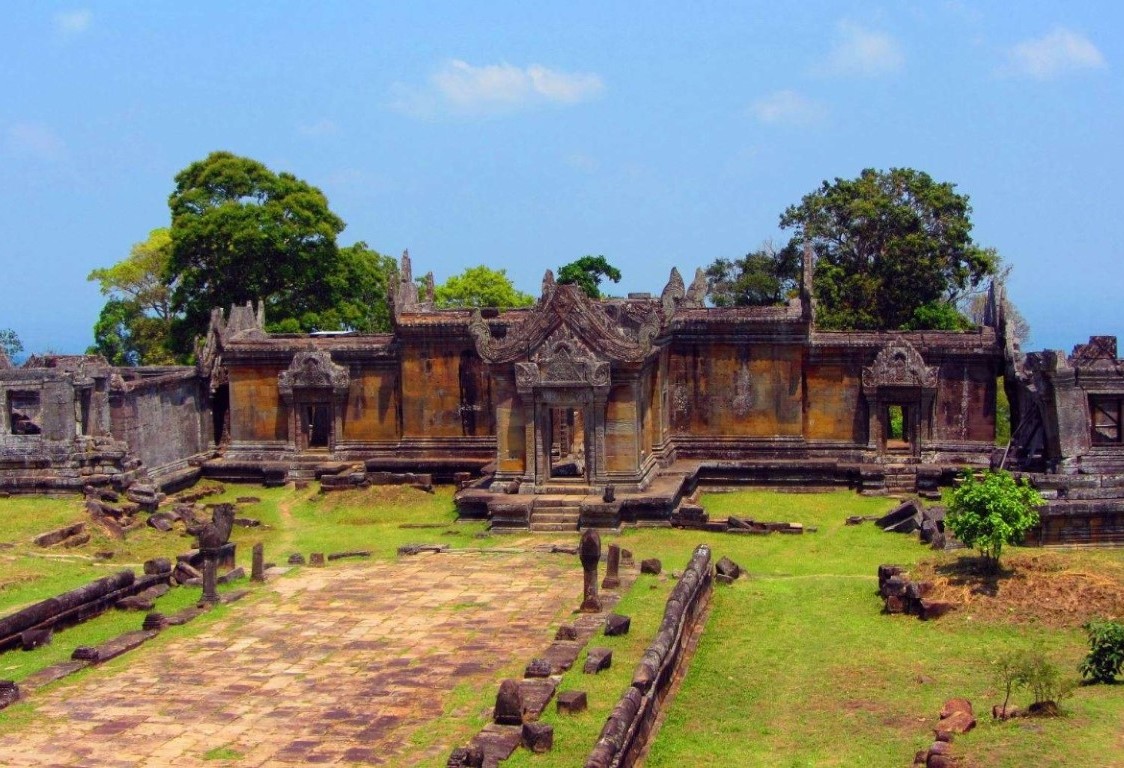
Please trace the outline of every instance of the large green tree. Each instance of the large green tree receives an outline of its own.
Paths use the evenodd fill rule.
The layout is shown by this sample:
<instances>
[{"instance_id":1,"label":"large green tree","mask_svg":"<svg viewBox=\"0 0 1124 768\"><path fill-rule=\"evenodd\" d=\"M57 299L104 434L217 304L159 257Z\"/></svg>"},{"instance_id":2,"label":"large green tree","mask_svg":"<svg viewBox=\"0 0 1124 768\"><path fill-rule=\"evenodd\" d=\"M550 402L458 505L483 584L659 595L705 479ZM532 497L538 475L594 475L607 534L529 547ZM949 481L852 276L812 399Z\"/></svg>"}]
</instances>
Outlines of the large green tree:
<instances>
[{"instance_id":1,"label":"large green tree","mask_svg":"<svg viewBox=\"0 0 1124 768\"><path fill-rule=\"evenodd\" d=\"M799 250L790 243L779 250L769 241L756 250L739 259L717 259L705 270L708 298L716 307L757 306L768 306L784 303L798 285L801 260Z\"/></svg>"},{"instance_id":2,"label":"large green tree","mask_svg":"<svg viewBox=\"0 0 1124 768\"><path fill-rule=\"evenodd\" d=\"M458 275L454 275L435 287L434 296L436 305L440 308L460 308L483 307L511 308L528 306L534 303L534 297L517 290L503 269L496 270L482 265L468 268Z\"/></svg>"},{"instance_id":3,"label":"large green tree","mask_svg":"<svg viewBox=\"0 0 1124 768\"><path fill-rule=\"evenodd\" d=\"M267 320L274 324L293 319L306 331L305 320L331 309L337 297L332 282L340 273L340 253L335 240L345 223L329 209L327 198L319 189L287 172L275 173L259 162L227 152L214 152L202 161L192 163L175 177L176 187L170 197L172 254L164 280L173 287L171 306L179 315L174 322L173 347L181 353L189 352L195 336L206 331L211 309L259 299L265 302Z\"/></svg>"},{"instance_id":4,"label":"large green tree","mask_svg":"<svg viewBox=\"0 0 1124 768\"><path fill-rule=\"evenodd\" d=\"M607 261L603 255L586 255L559 268L557 278L559 284L577 284L588 297L595 299L602 298L600 287L602 280L606 278L617 284L621 278L621 272Z\"/></svg>"},{"instance_id":5,"label":"large green tree","mask_svg":"<svg viewBox=\"0 0 1124 768\"><path fill-rule=\"evenodd\" d=\"M928 174L911 169L865 170L857 178L828 181L781 214L780 225L794 230L792 244L798 247L810 241L816 261L814 290L817 301L817 325L825 328L844 329L957 328L967 323L956 309L956 300L995 271L996 253L972 242L969 197L956 192L953 184L934 181Z\"/></svg>"},{"instance_id":6,"label":"large green tree","mask_svg":"<svg viewBox=\"0 0 1124 768\"><path fill-rule=\"evenodd\" d=\"M176 361L170 343L174 314L171 307L171 287L164 279L170 261L172 244L168 228L159 228L151 231L147 239L133 245L128 256L110 267L93 269L86 279L98 282L101 293L109 298L94 327L95 343L87 352L104 355L114 365L168 364Z\"/></svg>"}]
</instances>

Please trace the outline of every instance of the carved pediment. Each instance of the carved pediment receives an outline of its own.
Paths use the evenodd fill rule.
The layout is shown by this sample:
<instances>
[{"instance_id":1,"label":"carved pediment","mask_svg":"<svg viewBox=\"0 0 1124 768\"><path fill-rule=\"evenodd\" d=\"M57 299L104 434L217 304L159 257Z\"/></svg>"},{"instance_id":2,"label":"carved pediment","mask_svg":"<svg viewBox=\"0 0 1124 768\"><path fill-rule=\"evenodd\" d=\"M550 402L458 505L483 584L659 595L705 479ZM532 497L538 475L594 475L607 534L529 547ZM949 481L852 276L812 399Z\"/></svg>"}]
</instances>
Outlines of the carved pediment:
<instances>
[{"instance_id":1,"label":"carved pediment","mask_svg":"<svg viewBox=\"0 0 1124 768\"><path fill-rule=\"evenodd\" d=\"M610 383L610 362L600 359L563 326L536 351L530 362L516 362L515 367L517 388L525 390L538 386L557 387L593 386L602 388Z\"/></svg>"},{"instance_id":2,"label":"carved pediment","mask_svg":"<svg viewBox=\"0 0 1124 768\"><path fill-rule=\"evenodd\" d=\"M884 346L875 359L872 365L863 369L862 382L864 389L875 389L881 387L918 387L926 389L936 389L938 378L937 366L926 366L922 356L908 341L896 340Z\"/></svg>"},{"instance_id":3,"label":"carved pediment","mask_svg":"<svg viewBox=\"0 0 1124 768\"><path fill-rule=\"evenodd\" d=\"M282 396L291 396L294 390L303 389L330 389L335 395L346 394L350 383L348 370L343 366L334 363L331 359L329 352L322 350L305 350L295 354L289 368L279 374L278 381L279 390Z\"/></svg>"},{"instance_id":4,"label":"carved pediment","mask_svg":"<svg viewBox=\"0 0 1124 768\"><path fill-rule=\"evenodd\" d=\"M572 338L581 340L584 348L594 350L601 359L626 362L639 362L648 355L655 339L664 326L659 305L652 303L644 307L629 309L632 314L639 312L643 317L628 318L639 325L634 335L613 320L600 304L588 298L576 285L556 285L548 272L542 298L520 325L510 328L505 339L494 339L487 323L477 310L473 314L469 329L481 357L489 363L508 363L527 359L546 343L563 326Z\"/></svg>"}]
</instances>

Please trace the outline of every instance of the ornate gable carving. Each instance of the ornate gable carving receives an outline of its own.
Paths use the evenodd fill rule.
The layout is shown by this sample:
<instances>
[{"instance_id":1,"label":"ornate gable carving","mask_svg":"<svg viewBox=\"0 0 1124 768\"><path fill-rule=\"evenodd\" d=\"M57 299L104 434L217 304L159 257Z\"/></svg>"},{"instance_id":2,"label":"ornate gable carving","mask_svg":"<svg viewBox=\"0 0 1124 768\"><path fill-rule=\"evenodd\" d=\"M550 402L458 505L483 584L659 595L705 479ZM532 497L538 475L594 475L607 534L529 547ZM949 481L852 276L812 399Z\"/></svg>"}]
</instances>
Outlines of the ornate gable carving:
<instances>
[{"instance_id":1,"label":"ornate gable carving","mask_svg":"<svg viewBox=\"0 0 1124 768\"><path fill-rule=\"evenodd\" d=\"M522 324L511 329L503 340L493 338L489 327L478 311L474 312L469 327L480 356L489 363L507 363L526 358L546 342L557 329L564 326L588 349L595 350L600 357L613 361L636 362L643 360L651 350L653 342L665 325L659 307L653 303L642 310L629 310L643 313L638 332L632 337L614 321L598 303L591 300L574 285L556 285L548 271L544 284L543 296Z\"/></svg>"},{"instance_id":2,"label":"ornate gable carving","mask_svg":"<svg viewBox=\"0 0 1124 768\"><path fill-rule=\"evenodd\" d=\"M515 366L517 387L523 391L536 386L563 387L583 386L604 387L610 383L610 363L600 359L590 350L566 327L562 326L536 351L530 362L517 362Z\"/></svg>"},{"instance_id":3,"label":"ornate gable carving","mask_svg":"<svg viewBox=\"0 0 1124 768\"><path fill-rule=\"evenodd\" d=\"M936 366L927 366L919 352L906 340L895 340L884 346L875 359L872 365L863 369L862 384L864 389L875 389L879 387L918 387L926 389L935 389L937 385L938 375Z\"/></svg>"},{"instance_id":4,"label":"ornate gable carving","mask_svg":"<svg viewBox=\"0 0 1124 768\"><path fill-rule=\"evenodd\" d=\"M330 389L336 395L345 395L350 384L348 369L333 362L328 352L323 350L305 350L295 354L289 368L278 375L279 391L283 397L290 397L295 389Z\"/></svg>"}]
</instances>

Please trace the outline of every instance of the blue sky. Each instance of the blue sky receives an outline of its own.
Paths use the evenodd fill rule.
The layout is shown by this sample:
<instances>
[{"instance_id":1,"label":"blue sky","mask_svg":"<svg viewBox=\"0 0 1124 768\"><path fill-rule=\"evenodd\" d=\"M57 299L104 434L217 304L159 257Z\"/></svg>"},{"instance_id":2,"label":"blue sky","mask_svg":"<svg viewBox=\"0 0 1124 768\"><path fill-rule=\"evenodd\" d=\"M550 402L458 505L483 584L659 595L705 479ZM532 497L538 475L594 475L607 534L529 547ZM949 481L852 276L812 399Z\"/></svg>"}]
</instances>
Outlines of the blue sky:
<instances>
[{"instance_id":1,"label":"blue sky","mask_svg":"<svg viewBox=\"0 0 1124 768\"><path fill-rule=\"evenodd\" d=\"M433 271L439 281L477 263L506 268L518 287L537 295L542 273L587 253L604 254L625 273L615 292L661 290L673 265L689 279L695 268L782 239L777 216L825 179L856 176L864 167L921 169L971 196L976 242L996 248L1014 267L1009 292L1032 326L1031 348L1069 348L1093 334L1124 334L1122 245L1124 100L1124 4L1080 2L555 3L203 3L88 3L6 2L0 5L0 265L3 269L0 326L16 329L29 352L84 350L103 299L86 274L121 259L150 229L169 224L167 201L177 171L217 149L233 151L295 174L322 189L347 225L341 244L362 240L391 256L409 248L417 271Z\"/></svg>"}]
</instances>

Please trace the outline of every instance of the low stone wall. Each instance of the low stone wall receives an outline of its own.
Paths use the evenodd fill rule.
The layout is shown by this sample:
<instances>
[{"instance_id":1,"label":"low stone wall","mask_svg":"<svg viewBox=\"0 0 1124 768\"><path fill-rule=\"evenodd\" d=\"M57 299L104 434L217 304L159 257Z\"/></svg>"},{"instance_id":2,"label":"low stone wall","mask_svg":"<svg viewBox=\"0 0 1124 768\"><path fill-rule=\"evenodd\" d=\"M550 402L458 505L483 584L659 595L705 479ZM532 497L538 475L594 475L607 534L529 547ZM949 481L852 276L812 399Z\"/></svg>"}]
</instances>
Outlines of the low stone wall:
<instances>
[{"instance_id":1,"label":"low stone wall","mask_svg":"<svg viewBox=\"0 0 1124 768\"><path fill-rule=\"evenodd\" d=\"M708 602L713 585L710 548L701 544L695 551L690 562L668 600L659 630L639 663L630 686L613 709L592 751L585 762L585 768L628 768L634 764L647 742L657 718L660 706L683 658L686 641L700 613Z\"/></svg>"},{"instance_id":2,"label":"low stone wall","mask_svg":"<svg viewBox=\"0 0 1124 768\"><path fill-rule=\"evenodd\" d=\"M122 599L141 592L157 583L166 583L171 575L170 571L137 577L132 570L124 570L113 575L102 578L70 591L34 604L0 619L0 652L20 644L23 633L35 630L52 630L59 627L81 622L106 610Z\"/></svg>"}]
</instances>

